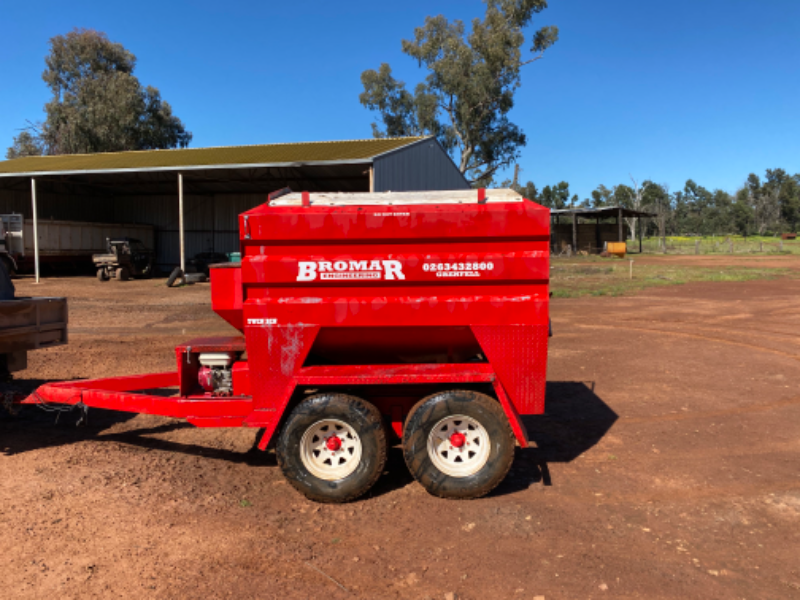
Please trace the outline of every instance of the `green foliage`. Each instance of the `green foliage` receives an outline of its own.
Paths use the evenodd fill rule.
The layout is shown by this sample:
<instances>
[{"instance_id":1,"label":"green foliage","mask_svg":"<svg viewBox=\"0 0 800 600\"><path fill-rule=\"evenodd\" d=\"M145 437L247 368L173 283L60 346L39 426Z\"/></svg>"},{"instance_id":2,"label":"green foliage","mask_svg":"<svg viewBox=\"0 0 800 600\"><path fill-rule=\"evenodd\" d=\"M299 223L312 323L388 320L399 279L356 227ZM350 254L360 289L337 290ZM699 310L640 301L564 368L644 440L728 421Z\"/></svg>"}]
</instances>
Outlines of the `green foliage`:
<instances>
[{"instance_id":1,"label":"green foliage","mask_svg":"<svg viewBox=\"0 0 800 600\"><path fill-rule=\"evenodd\" d=\"M50 52L45 61L47 67L42 76L52 94L52 99L45 105L46 119L35 143L45 154L68 154L187 147L193 136L173 113L170 105L162 99L158 90L152 87L143 87L133 74L136 63L136 57L120 44L109 40L106 34L92 30L76 29L63 36L56 36L50 40ZM18 136L9 152L20 144Z\"/></svg>"},{"instance_id":2,"label":"green foliage","mask_svg":"<svg viewBox=\"0 0 800 600\"><path fill-rule=\"evenodd\" d=\"M621 184L609 189L604 184L597 187L591 194L592 198L590 202L592 208L597 208L611 206L620 206L628 208L634 208L635 191L629 185Z\"/></svg>"},{"instance_id":3,"label":"green foliage","mask_svg":"<svg viewBox=\"0 0 800 600\"><path fill-rule=\"evenodd\" d=\"M579 207L596 208L618 206L655 214L654 218L644 220L644 235L660 237L682 235L699 236L732 235L755 236L773 235L786 231L796 232L800 222L800 174L790 175L783 169L768 169L763 181L757 174L750 174L742 188L733 195L720 189L711 191L692 180L687 180L682 190L672 193L667 186L648 180L639 185L635 180L633 188L625 183L610 187L601 184L591 193L591 197L580 202L577 195L570 196L569 184L563 181L554 186L546 186L540 191L531 180L524 187L512 181L503 181L501 187L511 187L525 197L553 209ZM637 219L629 218L628 223L632 231L637 227Z\"/></svg>"},{"instance_id":4,"label":"green foliage","mask_svg":"<svg viewBox=\"0 0 800 600\"><path fill-rule=\"evenodd\" d=\"M540 202L539 193L538 189L534 183L529 181L525 186L516 186L518 187L517 191L525 198L535 202Z\"/></svg>"},{"instance_id":5,"label":"green foliage","mask_svg":"<svg viewBox=\"0 0 800 600\"><path fill-rule=\"evenodd\" d=\"M790 176L784 169L768 169L766 172L766 180L764 187L767 193L775 196L780 210L780 217L792 232L797 232L797 227L800 220L800 174Z\"/></svg>"},{"instance_id":6,"label":"green foliage","mask_svg":"<svg viewBox=\"0 0 800 600\"><path fill-rule=\"evenodd\" d=\"M569 202L570 196L569 184L563 181L554 186L546 186L542 191L538 201L541 205L554 209L564 209L571 206ZM572 202L573 205L577 200L577 196L574 196Z\"/></svg>"},{"instance_id":7,"label":"green foliage","mask_svg":"<svg viewBox=\"0 0 800 600\"><path fill-rule=\"evenodd\" d=\"M38 136L33 134L27 130L23 130L19 135L14 137L12 146L7 149L6 155L6 159L22 158L28 156L38 156L43 154L43 146L41 141Z\"/></svg>"},{"instance_id":8,"label":"green foliage","mask_svg":"<svg viewBox=\"0 0 800 600\"><path fill-rule=\"evenodd\" d=\"M514 95L521 82L521 68L542 58L545 51L558 40L558 29L550 26L541 28L533 34L529 50L523 53L524 31L535 15L547 8L547 0L485 0L487 7L483 20L473 19L469 33L461 20L450 22L443 16L427 17L424 26L416 29L413 40L403 40L401 49L427 71L425 79L416 86L413 93L407 90L404 82L394 79L389 64L382 64L378 70L363 71L361 78L364 90L359 99L364 106L378 113L382 126L373 123L374 136L434 135L459 163L459 168L478 185L488 185L498 170L511 164L519 157L519 149L526 144L525 134L507 116L514 105Z\"/></svg>"}]
</instances>

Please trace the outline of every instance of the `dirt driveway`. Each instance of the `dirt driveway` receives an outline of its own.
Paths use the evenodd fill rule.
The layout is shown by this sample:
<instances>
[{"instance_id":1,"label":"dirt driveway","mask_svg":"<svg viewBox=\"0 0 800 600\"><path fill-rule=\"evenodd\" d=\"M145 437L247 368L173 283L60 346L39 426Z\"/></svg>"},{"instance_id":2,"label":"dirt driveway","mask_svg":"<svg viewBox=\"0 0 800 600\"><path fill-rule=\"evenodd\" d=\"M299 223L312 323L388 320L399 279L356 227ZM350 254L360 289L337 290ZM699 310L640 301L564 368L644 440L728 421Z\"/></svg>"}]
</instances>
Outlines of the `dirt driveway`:
<instances>
[{"instance_id":1,"label":"dirt driveway","mask_svg":"<svg viewBox=\"0 0 800 600\"><path fill-rule=\"evenodd\" d=\"M410 479L397 449L372 495L345 507L309 503L285 484L271 456L250 451L256 433L248 430L199 430L169 419L94 411L88 428L75 429L76 413L56 417L31 407L14 419L0 417L0 594L5 598L423 598L500 599L655 598L800 599L800 280L779 280L653 288L633 297L555 299L546 415L526 421L536 447L519 450L510 478L491 497L464 503L431 498ZM190 337L231 331L209 310L207 285L168 290L158 281L100 284L88 279L53 279L37 287L25 280L17 285L20 293L70 296L71 338L69 346L31 354L30 368L21 374L21 386L45 380L145 372L172 368L173 345Z\"/></svg>"}]
</instances>

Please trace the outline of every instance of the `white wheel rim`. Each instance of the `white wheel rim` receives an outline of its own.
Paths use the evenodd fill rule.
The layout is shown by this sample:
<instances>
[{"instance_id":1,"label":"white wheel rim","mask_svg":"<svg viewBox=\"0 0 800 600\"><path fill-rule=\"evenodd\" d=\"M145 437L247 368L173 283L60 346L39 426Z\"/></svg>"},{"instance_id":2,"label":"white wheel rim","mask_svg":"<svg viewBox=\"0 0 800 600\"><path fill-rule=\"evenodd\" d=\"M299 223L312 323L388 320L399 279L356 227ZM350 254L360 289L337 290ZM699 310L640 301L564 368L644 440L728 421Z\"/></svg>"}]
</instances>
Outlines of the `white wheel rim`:
<instances>
[{"instance_id":1,"label":"white wheel rim","mask_svg":"<svg viewBox=\"0 0 800 600\"><path fill-rule=\"evenodd\" d=\"M429 457L436 468L447 475L461 478L473 475L482 469L488 459L490 451L490 438L484 427L477 421L470 417L462 415L452 415L442 419L430 430L427 447ZM457 443L463 443L459 448Z\"/></svg>"},{"instance_id":2,"label":"white wheel rim","mask_svg":"<svg viewBox=\"0 0 800 600\"><path fill-rule=\"evenodd\" d=\"M300 455L302 463L311 474L320 479L328 481L333 481L343 479L354 472L360 463L362 452L362 444L354 429L349 425L341 421L333 419L325 419L315 423L307 429L302 438L300 446ZM338 445L330 438L335 438L339 440Z\"/></svg>"}]
</instances>

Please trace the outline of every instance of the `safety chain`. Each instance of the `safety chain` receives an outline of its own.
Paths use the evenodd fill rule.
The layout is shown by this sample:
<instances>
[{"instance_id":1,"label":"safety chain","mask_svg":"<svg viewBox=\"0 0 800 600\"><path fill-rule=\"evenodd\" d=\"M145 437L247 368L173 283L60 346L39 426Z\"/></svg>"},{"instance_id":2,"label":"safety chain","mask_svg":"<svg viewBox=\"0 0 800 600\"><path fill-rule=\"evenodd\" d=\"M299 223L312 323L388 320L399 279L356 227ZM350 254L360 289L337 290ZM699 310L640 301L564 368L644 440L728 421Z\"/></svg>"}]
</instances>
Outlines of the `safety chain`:
<instances>
[{"instance_id":1,"label":"safety chain","mask_svg":"<svg viewBox=\"0 0 800 600\"><path fill-rule=\"evenodd\" d=\"M35 391L29 395L34 397L37 401L35 406L44 411L50 413L56 413L56 423L58 423L59 418L62 413L70 412L77 409L81 411L81 415L76 424L78 426L84 426L88 425L88 411L89 407L80 401L73 405L59 405L49 403ZM21 409L16 400L22 395L17 392L7 391L2 394L2 406L10 415L14 416L18 415Z\"/></svg>"}]
</instances>

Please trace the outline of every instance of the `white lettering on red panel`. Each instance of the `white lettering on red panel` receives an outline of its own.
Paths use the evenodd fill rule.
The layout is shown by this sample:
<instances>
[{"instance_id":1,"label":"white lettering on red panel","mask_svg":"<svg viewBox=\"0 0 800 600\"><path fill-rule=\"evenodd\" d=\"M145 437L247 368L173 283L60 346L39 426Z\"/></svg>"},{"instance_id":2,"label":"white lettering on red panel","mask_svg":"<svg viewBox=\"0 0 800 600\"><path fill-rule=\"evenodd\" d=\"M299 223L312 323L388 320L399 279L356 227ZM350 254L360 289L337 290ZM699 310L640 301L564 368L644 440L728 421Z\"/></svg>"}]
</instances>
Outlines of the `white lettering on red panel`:
<instances>
[{"instance_id":1,"label":"white lettering on red panel","mask_svg":"<svg viewBox=\"0 0 800 600\"><path fill-rule=\"evenodd\" d=\"M427 272L435 272L437 277L449 278L456 277L481 277L482 272L495 270L493 262L445 262L443 263L427 263L423 265L423 270Z\"/></svg>"},{"instance_id":2,"label":"white lettering on red panel","mask_svg":"<svg viewBox=\"0 0 800 600\"><path fill-rule=\"evenodd\" d=\"M338 261L298 261L297 281L334 280L405 280L402 262L395 260L340 260Z\"/></svg>"}]
</instances>

